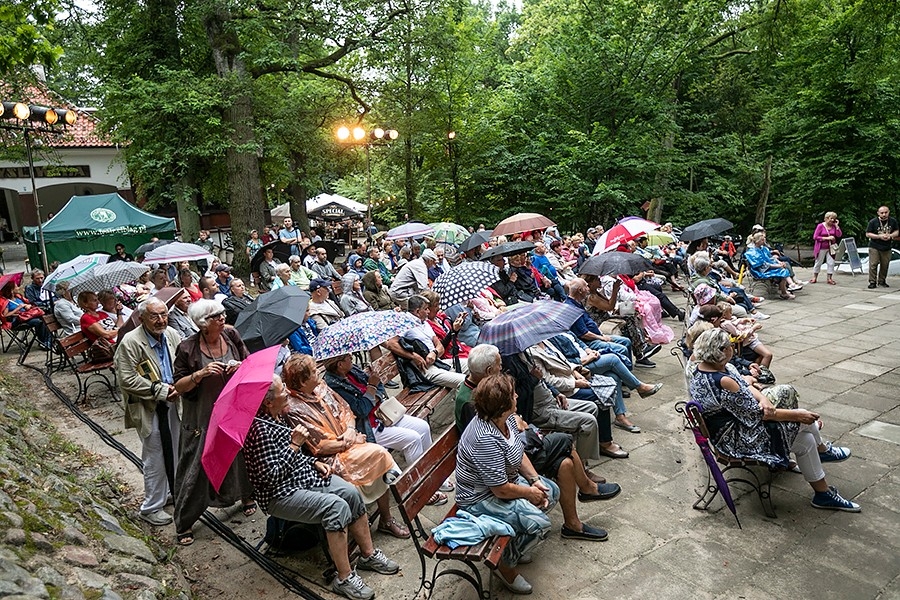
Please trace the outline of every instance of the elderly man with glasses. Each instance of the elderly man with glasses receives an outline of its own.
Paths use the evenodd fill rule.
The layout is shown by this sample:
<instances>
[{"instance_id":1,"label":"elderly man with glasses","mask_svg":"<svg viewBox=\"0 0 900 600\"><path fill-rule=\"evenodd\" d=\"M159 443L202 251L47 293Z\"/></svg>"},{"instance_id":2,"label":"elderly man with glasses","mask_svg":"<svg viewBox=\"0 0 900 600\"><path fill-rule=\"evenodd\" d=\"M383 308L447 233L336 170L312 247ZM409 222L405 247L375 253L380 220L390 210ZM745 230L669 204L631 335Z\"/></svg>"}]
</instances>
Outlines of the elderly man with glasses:
<instances>
[{"instance_id":1,"label":"elderly man with glasses","mask_svg":"<svg viewBox=\"0 0 900 600\"><path fill-rule=\"evenodd\" d=\"M142 444L142 458L144 466L144 499L140 508L139 517L156 527L172 523L173 517L164 511L169 494L173 493L180 432L179 406L180 396L175 389L173 361L181 338L176 331L168 326L168 310L166 304L158 298L150 297L136 308L142 325L125 334L118 343L114 359L118 382L125 406L125 427L136 429Z\"/></svg>"}]
</instances>

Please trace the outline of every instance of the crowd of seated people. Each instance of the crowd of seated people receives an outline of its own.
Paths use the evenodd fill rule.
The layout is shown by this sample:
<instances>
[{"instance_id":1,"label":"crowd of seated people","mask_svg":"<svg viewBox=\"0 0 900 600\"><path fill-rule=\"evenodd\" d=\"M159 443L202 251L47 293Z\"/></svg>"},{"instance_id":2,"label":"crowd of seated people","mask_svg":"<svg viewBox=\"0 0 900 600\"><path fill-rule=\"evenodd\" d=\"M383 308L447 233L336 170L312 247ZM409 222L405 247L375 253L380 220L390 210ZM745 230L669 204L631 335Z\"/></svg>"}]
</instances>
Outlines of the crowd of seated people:
<instances>
[{"instance_id":1,"label":"crowd of seated people","mask_svg":"<svg viewBox=\"0 0 900 600\"><path fill-rule=\"evenodd\" d=\"M240 475L257 490L252 498L245 484L232 490L248 515L258 505L270 515L322 526L338 573L332 590L351 598L370 598L375 594L346 559L348 535L363 553L355 568L392 575L400 567L375 547L365 520L366 504L376 505L379 533L406 539L411 533L392 515L385 477L416 461L433 443L430 423L409 414L392 423L378 410L390 387L400 387L366 363L389 351L396 357L404 387L441 386L455 402L455 419L461 435L456 473L427 502L431 505L445 504L454 490L460 508L475 516L493 516L511 525L515 535L498 568L500 582L513 593L530 593L533 588L519 570L551 526L546 514L559 502L563 516L562 537L591 541L605 541L610 533L580 521L576 503L613 499L622 489L592 471L604 458L627 459L630 453L613 438L613 427L636 435L643 431L629 416L625 401L635 390L642 399L657 393L663 386L633 372L655 367L651 357L676 337L670 324L688 321L683 347L690 366L687 375L692 394L749 432L768 431L771 441L755 447L722 437L717 441L749 456L763 456L773 465L788 465L790 451L814 491L813 506L850 511L859 509L826 483L820 462L847 458L849 451L820 441L815 413L777 404L764 395L774 354L761 341L762 301L740 285L736 250L729 238L712 246L707 240L651 246L649 236L640 236L613 251L643 255L652 267L638 272L597 276L579 273L604 229L593 226L583 235L564 236L555 228L498 238L462 255L429 241L401 240L358 244L345 262L330 262L326 250L285 220L285 225L250 239L248 254L264 253L250 288L222 263L161 265L116 290L72 294L67 281L56 282L53 295L42 287L45 274L36 270L24 291L8 283L0 295L3 320L40 328L44 323L16 316L31 306L53 311L64 335L81 331L91 341L102 339L114 345L135 304L168 288L180 288L167 307L167 328L198 345L214 330L230 343L235 322L256 296L294 285L311 295L301 326L285 335L275 375L245 444L246 471ZM518 303L560 301L578 309L580 316L571 327L516 354L502 355L496 347L478 343L480 328ZM315 338L338 323L377 311L404 311L415 317L418 325L386 341L361 362L349 352L317 363L312 356ZM534 249L490 258L498 279L470 301L444 308L433 284L461 261L479 261L481 252L509 241L533 242ZM777 280L781 297L790 299L802 286L784 261L768 248L764 230L751 236L746 262ZM200 355L197 363L178 367L177 388L205 390L208 364ZM179 507L190 500L176 489L178 541L191 544L196 513ZM293 247L291 256L282 264L263 246L274 230ZM235 341L233 358L239 362L247 350ZM689 314L678 306L687 287ZM605 321L618 327L616 335L604 333ZM199 461L196 446L188 460ZM729 435L723 426L713 434Z\"/></svg>"}]
</instances>

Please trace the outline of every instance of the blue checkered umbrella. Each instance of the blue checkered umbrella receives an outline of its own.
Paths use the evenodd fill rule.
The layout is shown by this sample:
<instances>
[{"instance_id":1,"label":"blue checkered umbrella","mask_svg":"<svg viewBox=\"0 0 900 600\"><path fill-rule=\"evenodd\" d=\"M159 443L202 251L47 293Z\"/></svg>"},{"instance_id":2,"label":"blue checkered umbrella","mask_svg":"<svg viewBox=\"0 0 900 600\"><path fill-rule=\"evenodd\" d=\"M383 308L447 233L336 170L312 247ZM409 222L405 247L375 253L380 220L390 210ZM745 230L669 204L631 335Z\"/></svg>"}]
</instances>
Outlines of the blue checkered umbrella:
<instances>
[{"instance_id":1,"label":"blue checkered umbrella","mask_svg":"<svg viewBox=\"0 0 900 600\"><path fill-rule=\"evenodd\" d=\"M581 310L569 304L552 301L539 301L508 311L482 326L478 341L482 343L495 345L504 356L518 353L542 341L568 330L571 326L582 314Z\"/></svg>"}]
</instances>

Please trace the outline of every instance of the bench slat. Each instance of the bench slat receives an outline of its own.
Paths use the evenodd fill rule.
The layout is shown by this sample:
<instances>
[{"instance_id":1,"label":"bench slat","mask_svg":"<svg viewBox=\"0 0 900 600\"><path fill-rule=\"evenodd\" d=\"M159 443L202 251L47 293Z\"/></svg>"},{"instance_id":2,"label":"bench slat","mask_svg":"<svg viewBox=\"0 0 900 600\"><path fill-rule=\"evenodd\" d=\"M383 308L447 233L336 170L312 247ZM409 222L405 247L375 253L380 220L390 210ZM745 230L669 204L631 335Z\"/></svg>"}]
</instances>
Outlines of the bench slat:
<instances>
[{"instance_id":1,"label":"bench slat","mask_svg":"<svg viewBox=\"0 0 900 600\"><path fill-rule=\"evenodd\" d=\"M449 461L452 465L450 472L456 467L456 448L459 441L459 433L455 426L451 426L438 437L424 455L409 467L402 477L397 480L393 486L397 496L397 504L402 504L408 500L411 490L420 485L430 472L435 471L440 464ZM426 496L427 501L437 488Z\"/></svg>"}]
</instances>

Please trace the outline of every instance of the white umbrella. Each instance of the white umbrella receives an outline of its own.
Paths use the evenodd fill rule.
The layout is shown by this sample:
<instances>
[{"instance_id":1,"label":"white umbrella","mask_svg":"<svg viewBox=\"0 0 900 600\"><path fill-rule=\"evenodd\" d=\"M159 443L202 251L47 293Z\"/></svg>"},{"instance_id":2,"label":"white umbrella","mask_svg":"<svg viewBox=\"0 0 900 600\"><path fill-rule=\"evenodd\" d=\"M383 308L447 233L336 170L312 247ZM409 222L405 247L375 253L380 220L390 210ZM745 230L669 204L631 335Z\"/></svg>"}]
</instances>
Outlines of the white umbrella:
<instances>
[{"instance_id":1,"label":"white umbrella","mask_svg":"<svg viewBox=\"0 0 900 600\"><path fill-rule=\"evenodd\" d=\"M409 222L389 230L384 238L387 240L394 240L412 238L423 237L432 234L435 230L430 226L420 222Z\"/></svg>"},{"instance_id":2,"label":"white umbrella","mask_svg":"<svg viewBox=\"0 0 900 600\"><path fill-rule=\"evenodd\" d=\"M54 292L56 284L62 281L70 280L80 274L101 264L105 264L109 258L109 254L99 253L87 255L80 255L58 266L56 270L46 276L42 289L47 291Z\"/></svg>"},{"instance_id":3,"label":"white umbrella","mask_svg":"<svg viewBox=\"0 0 900 600\"><path fill-rule=\"evenodd\" d=\"M78 275L71 280L70 288L74 296L83 291L91 291L98 292L104 290L110 290L119 285L132 282L150 269L149 265L135 262L116 261L116 262L98 265Z\"/></svg>"},{"instance_id":4,"label":"white umbrella","mask_svg":"<svg viewBox=\"0 0 900 600\"><path fill-rule=\"evenodd\" d=\"M203 260L210 260L213 258L209 251L204 248L194 244L179 242L175 242L155 249L147 253L144 258L145 263L170 263L182 261Z\"/></svg>"}]
</instances>

